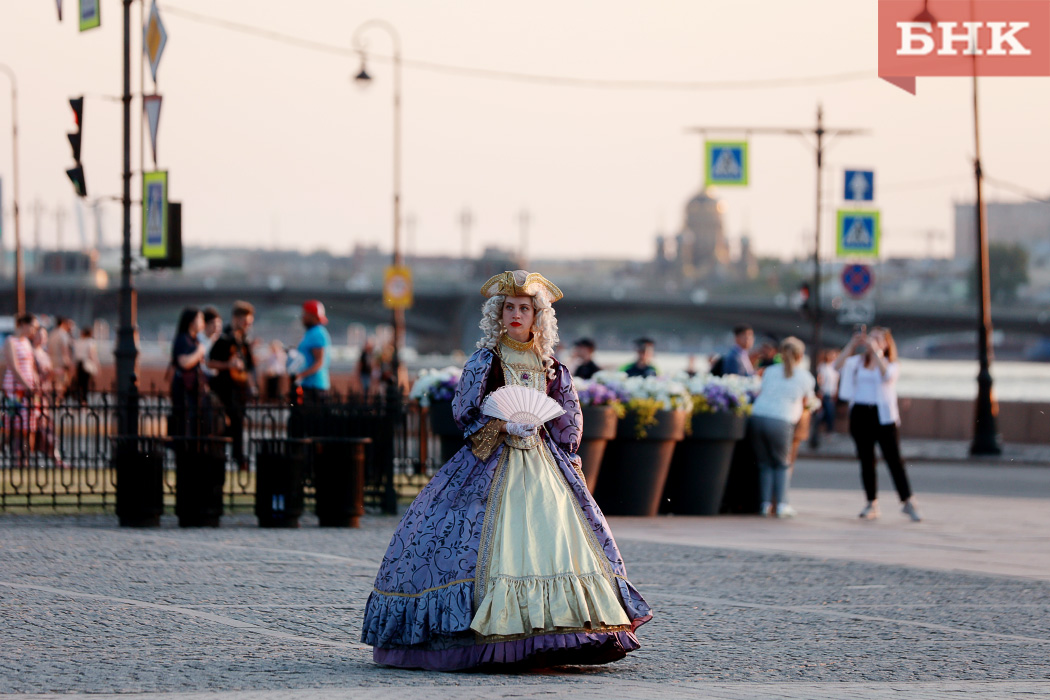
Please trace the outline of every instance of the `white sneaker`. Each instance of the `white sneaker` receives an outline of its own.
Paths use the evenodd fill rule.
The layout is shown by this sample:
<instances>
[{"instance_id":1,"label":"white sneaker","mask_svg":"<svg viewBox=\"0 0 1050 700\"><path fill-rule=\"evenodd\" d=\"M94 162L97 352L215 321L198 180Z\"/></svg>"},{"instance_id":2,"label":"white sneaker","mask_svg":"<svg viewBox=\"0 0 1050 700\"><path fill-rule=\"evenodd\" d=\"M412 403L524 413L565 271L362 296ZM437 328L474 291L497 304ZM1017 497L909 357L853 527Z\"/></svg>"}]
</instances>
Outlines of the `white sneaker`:
<instances>
[{"instance_id":1,"label":"white sneaker","mask_svg":"<svg viewBox=\"0 0 1050 700\"><path fill-rule=\"evenodd\" d=\"M922 518L913 502L910 499L904 502L902 506L901 512L910 518L914 522L921 522Z\"/></svg>"},{"instance_id":2,"label":"white sneaker","mask_svg":"<svg viewBox=\"0 0 1050 700\"><path fill-rule=\"evenodd\" d=\"M787 503L777 504L776 513L776 517L781 518L791 518L797 516L797 511Z\"/></svg>"},{"instance_id":3,"label":"white sneaker","mask_svg":"<svg viewBox=\"0 0 1050 700\"><path fill-rule=\"evenodd\" d=\"M772 510L772 502L763 502L760 507L760 515L763 517L769 517L773 515Z\"/></svg>"},{"instance_id":4,"label":"white sneaker","mask_svg":"<svg viewBox=\"0 0 1050 700\"><path fill-rule=\"evenodd\" d=\"M877 500L868 502L868 503L860 513L858 517L862 519L871 520L878 518L880 515L880 509Z\"/></svg>"}]
</instances>

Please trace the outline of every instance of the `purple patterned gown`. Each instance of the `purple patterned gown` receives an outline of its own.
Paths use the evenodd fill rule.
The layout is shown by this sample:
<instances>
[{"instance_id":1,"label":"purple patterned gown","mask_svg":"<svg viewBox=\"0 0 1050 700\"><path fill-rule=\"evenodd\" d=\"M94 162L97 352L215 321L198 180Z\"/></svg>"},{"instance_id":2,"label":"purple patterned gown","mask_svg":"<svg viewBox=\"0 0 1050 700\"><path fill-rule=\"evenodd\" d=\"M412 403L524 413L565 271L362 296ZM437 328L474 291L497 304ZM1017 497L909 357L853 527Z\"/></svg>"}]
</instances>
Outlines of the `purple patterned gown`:
<instances>
[{"instance_id":1,"label":"purple patterned gown","mask_svg":"<svg viewBox=\"0 0 1050 700\"><path fill-rule=\"evenodd\" d=\"M393 535L365 608L362 641L374 647L374 661L391 666L448 671L512 665L542 666L609 663L640 647L633 631L652 617L650 608L627 579L625 567L606 520L585 486L575 453L581 436L581 413L570 373L560 362L551 380L509 360L506 345L498 353L484 348L474 353L464 368L453 404L453 413L468 442L431 480L407 510ZM567 413L546 423L538 438L520 439L497 432L498 425L480 411L484 396L497 385L531 383L560 403ZM514 516L553 529L554 537L531 537L531 527L512 527ZM580 570L549 571L550 561L570 562Z\"/></svg>"}]
</instances>

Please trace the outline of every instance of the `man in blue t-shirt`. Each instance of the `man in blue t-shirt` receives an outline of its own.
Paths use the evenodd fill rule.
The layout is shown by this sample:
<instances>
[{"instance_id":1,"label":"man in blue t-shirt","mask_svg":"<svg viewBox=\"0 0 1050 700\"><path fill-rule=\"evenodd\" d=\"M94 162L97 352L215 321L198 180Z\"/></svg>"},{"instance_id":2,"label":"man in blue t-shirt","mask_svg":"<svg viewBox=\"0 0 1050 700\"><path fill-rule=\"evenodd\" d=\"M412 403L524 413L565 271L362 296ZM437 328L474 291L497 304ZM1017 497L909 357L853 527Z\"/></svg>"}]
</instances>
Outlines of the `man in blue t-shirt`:
<instances>
[{"instance_id":1,"label":"man in blue t-shirt","mask_svg":"<svg viewBox=\"0 0 1050 700\"><path fill-rule=\"evenodd\" d=\"M296 385L301 387L304 403L323 401L331 386L329 372L331 348L331 338L325 326L328 322L323 304L316 300L308 300L302 306L302 322L306 330L303 338L298 347L298 351L305 361L305 367L296 376Z\"/></svg>"}]
</instances>

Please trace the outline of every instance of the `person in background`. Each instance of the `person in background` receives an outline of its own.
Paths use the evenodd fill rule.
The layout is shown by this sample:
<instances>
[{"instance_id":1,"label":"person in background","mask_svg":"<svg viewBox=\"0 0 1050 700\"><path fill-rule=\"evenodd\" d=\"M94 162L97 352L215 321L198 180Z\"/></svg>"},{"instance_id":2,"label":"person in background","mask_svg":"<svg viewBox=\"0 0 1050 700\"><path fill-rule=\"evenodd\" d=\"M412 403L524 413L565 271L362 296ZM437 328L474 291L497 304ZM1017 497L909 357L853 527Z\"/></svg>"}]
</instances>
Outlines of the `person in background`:
<instances>
[{"instance_id":1,"label":"person in background","mask_svg":"<svg viewBox=\"0 0 1050 700\"><path fill-rule=\"evenodd\" d=\"M215 306L206 306L201 310L203 319L203 326L201 330L198 334L198 339L204 348L205 358L210 357L210 353L212 346L218 339L221 335L223 331L223 320L219 311ZM209 378L216 376L216 370L212 369L206 361L201 367L201 371Z\"/></svg>"},{"instance_id":2,"label":"person in background","mask_svg":"<svg viewBox=\"0 0 1050 700\"><path fill-rule=\"evenodd\" d=\"M25 455L33 449L39 416L39 408L36 397L39 387L32 340L39 328L39 322L34 314L24 314L17 317L15 331L4 342L3 355L5 367L2 387L9 406L4 412L4 421L7 434L13 443L12 450L16 456Z\"/></svg>"},{"instance_id":3,"label":"person in background","mask_svg":"<svg viewBox=\"0 0 1050 700\"><path fill-rule=\"evenodd\" d=\"M636 350L637 356L635 362L626 365L621 369L630 377L651 377L656 376L658 372L656 368L652 363L655 356L655 341L646 337L642 337L635 341Z\"/></svg>"},{"instance_id":4,"label":"person in background","mask_svg":"<svg viewBox=\"0 0 1050 700\"><path fill-rule=\"evenodd\" d=\"M878 442L902 504L902 513L915 522L922 521L914 501L904 463L901 457L898 427L900 421L896 385L900 372L896 346L889 329L876 327L866 334L863 328L856 332L832 366L841 372L839 397L850 402L849 429L856 445L867 503L858 516L863 519L876 519L880 514L877 492L877 481L875 447Z\"/></svg>"},{"instance_id":5,"label":"person in background","mask_svg":"<svg viewBox=\"0 0 1050 700\"><path fill-rule=\"evenodd\" d=\"M54 380L55 374L49 347L49 334L47 328L39 327L33 338L34 356L38 378L39 391L38 396L39 417L36 434L36 448L45 455L52 457L57 465L63 468L69 468L63 461L56 445L53 416L53 408L58 396Z\"/></svg>"},{"instance_id":6,"label":"person in background","mask_svg":"<svg viewBox=\"0 0 1050 700\"><path fill-rule=\"evenodd\" d=\"M601 368L593 361L593 355L596 349L596 344L589 338L580 338L574 344L572 353L572 357L575 363L575 368L572 375L589 381Z\"/></svg>"},{"instance_id":7,"label":"person in background","mask_svg":"<svg viewBox=\"0 0 1050 700\"><path fill-rule=\"evenodd\" d=\"M268 400L277 400L280 396L280 385L281 379L287 372L287 353L282 343L275 339L269 344L269 352L262 366L262 372L264 380L264 393Z\"/></svg>"},{"instance_id":8,"label":"person in background","mask_svg":"<svg viewBox=\"0 0 1050 700\"><path fill-rule=\"evenodd\" d=\"M754 343L754 331L749 325L738 325L733 329L734 343L722 357L721 370L721 375L732 375L755 376L755 369L748 354Z\"/></svg>"},{"instance_id":9,"label":"person in background","mask_svg":"<svg viewBox=\"0 0 1050 700\"><path fill-rule=\"evenodd\" d=\"M780 357L777 345L773 342L765 341L751 353L751 362L756 374L761 375L765 369L780 362Z\"/></svg>"},{"instance_id":10,"label":"person in background","mask_svg":"<svg viewBox=\"0 0 1050 700\"><path fill-rule=\"evenodd\" d=\"M788 337L780 345L781 362L770 366L763 374L760 392L754 402L748 431L760 469L761 514L779 517L792 517L797 514L788 501L792 445L796 427L803 415L807 398L814 395L815 380L811 373L801 366L805 348L798 338ZM774 498L776 502L776 511L771 511Z\"/></svg>"},{"instance_id":11,"label":"person in background","mask_svg":"<svg viewBox=\"0 0 1050 700\"><path fill-rule=\"evenodd\" d=\"M697 368L697 361L695 355L690 354L687 358L687 364L685 370L684 369L686 376L690 379L696 377L699 372Z\"/></svg>"},{"instance_id":12,"label":"person in background","mask_svg":"<svg viewBox=\"0 0 1050 700\"><path fill-rule=\"evenodd\" d=\"M206 356L204 347L198 338L204 327L203 315L197 308L187 307L181 312L171 350L171 364L174 368L170 391L172 411L167 433L173 437L195 437L201 434L201 408L202 398L208 390L207 378L203 371Z\"/></svg>"},{"instance_id":13,"label":"person in background","mask_svg":"<svg viewBox=\"0 0 1050 700\"><path fill-rule=\"evenodd\" d=\"M304 403L323 403L331 387L329 370L332 341L325 326L328 322L323 303L317 300L308 300L303 304L301 319L306 331L298 347L298 351L305 360L306 365L295 377L296 386L300 389Z\"/></svg>"},{"instance_id":14,"label":"person in background","mask_svg":"<svg viewBox=\"0 0 1050 700\"><path fill-rule=\"evenodd\" d=\"M74 325L71 319L59 315L47 345L53 372L53 389L57 400L61 398L73 380L75 373L75 365L72 354Z\"/></svg>"},{"instance_id":15,"label":"person in background","mask_svg":"<svg viewBox=\"0 0 1050 700\"><path fill-rule=\"evenodd\" d=\"M73 355L76 366L76 390L78 398L81 403L87 403L89 392L93 390L95 380L100 370L100 364L97 345L93 337L93 332L90 327L86 327L81 330L80 335L73 343Z\"/></svg>"},{"instance_id":16,"label":"person in background","mask_svg":"<svg viewBox=\"0 0 1050 700\"><path fill-rule=\"evenodd\" d=\"M227 434L232 440L232 454L241 471L248 471L249 465L244 449L244 419L248 401L256 392L255 362L251 342L248 337L254 322L254 306L246 301L236 301L233 306L230 324L213 344L209 352L207 365L215 374L209 381L209 385L223 405L228 421Z\"/></svg>"},{"instance_id":17,"label":"person in background","mask_svg":"<svg viewBox=\"0 0 1050 700\"><path fill-rule=\"evenodd\" d=\"M833 365L839 354L837 349L828 349L822 352L817 364L817 394L821 401L821 408L816 420L814 420L811 427L810 442L811 447L816 448L820 446L820 426L824 424L826 432L830 434L834 431L838 395L839 373Z\"/></svg>"},{"instance_id":18,"label":"person in background","mask_svg":"<svg viewBox=\"0 0 1050 700\"><path fill-rule=\"evenodd\" d=\"M370 396L378 371L375 362L375 342L373 338L367 338L362 346L357 364L355 368L355 375L362 396L366 397Z\"/></svg>"}]
</instances>

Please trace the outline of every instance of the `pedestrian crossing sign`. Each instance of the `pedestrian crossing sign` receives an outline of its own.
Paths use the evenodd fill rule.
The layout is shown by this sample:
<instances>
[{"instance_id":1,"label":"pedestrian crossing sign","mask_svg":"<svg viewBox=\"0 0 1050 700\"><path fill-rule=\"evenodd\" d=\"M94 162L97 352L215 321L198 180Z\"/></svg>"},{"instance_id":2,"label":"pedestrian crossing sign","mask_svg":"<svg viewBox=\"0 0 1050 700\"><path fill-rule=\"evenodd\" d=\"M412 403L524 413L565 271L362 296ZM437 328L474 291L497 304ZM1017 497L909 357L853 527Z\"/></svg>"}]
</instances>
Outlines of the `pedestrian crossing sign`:
<instances>
[{"instance_id":1,"label":"pedestrian crossing sign","mask_svg":"<svg viewBox=\"0 0 1050 700\"><path fill-rule=\"evenodd\" d=\"M881 234L880 212L876 210L838 210L837 217L836 253L838 257L865 257L878 258Z\"/></svg>"},{"instance_id":2,"label":"pedestrian crossing sign","mask_svg":"<svg viewBox=\"0 0 1050 700\"><path fill-rule=\"evenodd\" d=\"M705 141L705 186L724 185L744 186L748 185L749 168L748 159L748 143L744 141Z\"/></svg>"}]
</instances>

